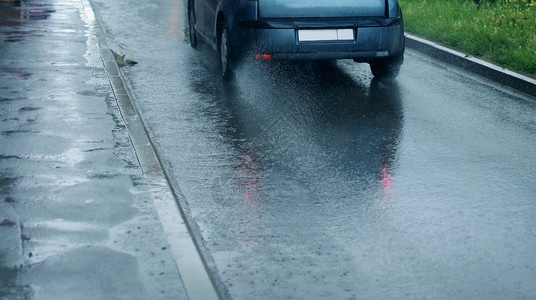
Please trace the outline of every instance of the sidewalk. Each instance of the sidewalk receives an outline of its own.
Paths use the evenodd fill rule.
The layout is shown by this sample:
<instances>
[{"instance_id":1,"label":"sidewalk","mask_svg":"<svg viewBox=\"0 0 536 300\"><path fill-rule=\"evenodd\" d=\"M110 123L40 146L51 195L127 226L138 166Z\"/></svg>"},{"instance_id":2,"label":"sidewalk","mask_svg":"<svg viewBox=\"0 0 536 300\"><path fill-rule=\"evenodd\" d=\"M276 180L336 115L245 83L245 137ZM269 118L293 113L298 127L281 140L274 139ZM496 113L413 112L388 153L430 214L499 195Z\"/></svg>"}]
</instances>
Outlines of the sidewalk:
<instances>
[{"instance_id":1,"label":"sidewalk","mask_svg":"<svg viewBox=\"0 0 536 300\"><path fill-rule=\"evenodd\" d=\"M40 1L0 2L0 241L0 299L182 299L186 297L174 260L151 199L150 187L142 173L116 102L94 39L90 34L81 2L77 0L52 0L44 4Z\"/></svg>"}]
</instances>

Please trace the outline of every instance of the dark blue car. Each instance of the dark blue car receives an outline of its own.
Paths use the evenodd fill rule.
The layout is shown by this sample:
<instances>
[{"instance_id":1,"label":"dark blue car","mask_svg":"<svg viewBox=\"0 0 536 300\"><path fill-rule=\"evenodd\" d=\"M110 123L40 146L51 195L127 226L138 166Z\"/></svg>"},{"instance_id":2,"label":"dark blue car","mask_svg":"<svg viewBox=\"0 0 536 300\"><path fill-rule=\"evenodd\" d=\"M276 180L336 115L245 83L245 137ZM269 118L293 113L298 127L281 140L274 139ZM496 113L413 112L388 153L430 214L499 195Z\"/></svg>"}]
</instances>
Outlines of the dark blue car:
<instances>
[{"instance_id":1,"label":"dark blue car","mask_svg":"<svg viewBox=\"0 0 536 300\"><path fill-rule=\"evenodd\" d=\"M369 63L374 76L380 78L396 77L403 61L405 45L402 13L397 0L188 0L188 10L190 42L193 48L197 46L200 37L219 52L222 76L229 79L233 65L238 59L249 55L258 59L287 59L310 60L351 59L357 62Z\"/></svg>"}]
</instances>

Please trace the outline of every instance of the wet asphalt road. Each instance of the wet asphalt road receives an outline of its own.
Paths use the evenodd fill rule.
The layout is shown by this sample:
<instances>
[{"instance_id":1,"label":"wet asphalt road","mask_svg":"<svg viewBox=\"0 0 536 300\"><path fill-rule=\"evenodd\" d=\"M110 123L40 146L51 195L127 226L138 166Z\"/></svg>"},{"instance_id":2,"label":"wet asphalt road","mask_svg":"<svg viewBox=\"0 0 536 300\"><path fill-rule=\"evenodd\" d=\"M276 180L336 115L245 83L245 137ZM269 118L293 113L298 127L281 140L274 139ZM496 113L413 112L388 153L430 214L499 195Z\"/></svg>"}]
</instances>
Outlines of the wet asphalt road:
<instances>
[{"instance_id":1,"label":"wet asphalt road","mask_svg":"<svg viewBox=\"0 0 536 300\"><path fill-rule=\"evenodd\" d=\"M184 3L180 1L116 1L92 0L95 10L108 33L139 64L122 69L137 105L187 214L217 282L226 296L238 299L387 299L398 298L519 299L536 297L536 202L536 99L522 95L409 50L400 75L395 81L379 82L373 80L367 66L346 61L330 64L305 63L285 64L247 62L238 69L233 84L221 83L214 51L205 46L196 51L189 47L186 35Z\"/></svg>"}]
</instances>

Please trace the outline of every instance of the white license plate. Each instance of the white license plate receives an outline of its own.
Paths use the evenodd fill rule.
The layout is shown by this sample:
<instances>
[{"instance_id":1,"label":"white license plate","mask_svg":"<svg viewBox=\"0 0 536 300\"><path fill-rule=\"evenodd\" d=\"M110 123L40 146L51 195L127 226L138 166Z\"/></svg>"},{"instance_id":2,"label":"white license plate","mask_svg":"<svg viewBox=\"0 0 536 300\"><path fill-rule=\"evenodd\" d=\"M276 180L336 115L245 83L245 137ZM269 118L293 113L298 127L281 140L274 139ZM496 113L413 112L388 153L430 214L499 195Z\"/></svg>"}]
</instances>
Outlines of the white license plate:
<instances>
[{"instance_id":1,"label":"white license plate","mask_svg":"<svg viewBox=\"0 0 536 300\"><path fill-rule=\"evenodd\" d=\"M302 30L298 30L298 42L319 41L349 41L354 40L354 29L304 29Z\"/></svg>"}]
</instances>

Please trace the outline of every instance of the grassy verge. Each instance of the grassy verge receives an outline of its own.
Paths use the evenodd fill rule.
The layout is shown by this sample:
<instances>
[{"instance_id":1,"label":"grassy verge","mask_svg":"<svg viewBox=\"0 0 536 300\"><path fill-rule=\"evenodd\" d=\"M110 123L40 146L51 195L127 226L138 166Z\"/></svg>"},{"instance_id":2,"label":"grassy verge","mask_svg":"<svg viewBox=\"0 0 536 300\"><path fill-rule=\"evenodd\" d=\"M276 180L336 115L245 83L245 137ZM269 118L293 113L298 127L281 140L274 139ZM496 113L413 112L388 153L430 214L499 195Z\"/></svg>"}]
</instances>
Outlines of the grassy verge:
<instances>
[{"instance_id":1,"label":"grassy verge","mask_svg":"<svg viewBox=\"0 0 536 300\"><path fill-rule=\"evenodd\" d=\"M404 13L405 28L407 32L435 41L518 72L536 78L536 0L480 0L478 5L472 0L399 0Z\"/></svg>"}]
</instances>

